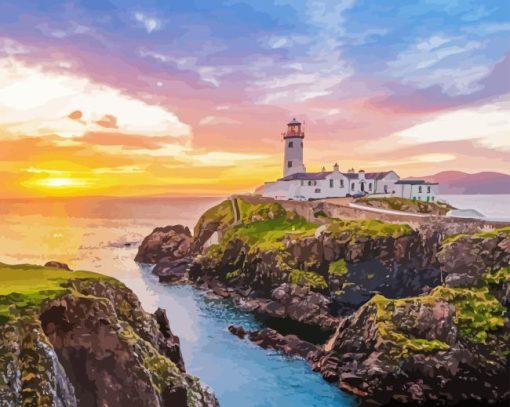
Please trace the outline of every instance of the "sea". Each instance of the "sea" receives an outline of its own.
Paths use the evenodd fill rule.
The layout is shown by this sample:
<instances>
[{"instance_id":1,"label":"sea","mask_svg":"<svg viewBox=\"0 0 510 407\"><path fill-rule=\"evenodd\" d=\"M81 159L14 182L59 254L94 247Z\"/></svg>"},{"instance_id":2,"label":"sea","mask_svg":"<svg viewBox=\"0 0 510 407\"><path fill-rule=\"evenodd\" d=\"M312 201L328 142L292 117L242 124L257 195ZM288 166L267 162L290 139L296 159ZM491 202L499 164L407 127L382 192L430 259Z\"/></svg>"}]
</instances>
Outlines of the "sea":
<instances>
[{"instance_id":1,"label":"sea","mask_svg":"<svg viewBox=\"0 0 510 407\"><path fill-rule=\"evenodd\" d=\"M155 227L180 223L193 228L201 213L223 198L95 198L0 200L0 262L11 264L23 263L42 264L50 260L63 261L74 269L91 270L115 277L132 289L140 299L145 310L152 312L158 307L166 308L173 332L180 337L187 371L199 377L213 389L223 407L274 407L353 406L356 400L325 381L301 359L284 356L272 351L259 348L247 340L241 340L228 332L227 327L231 324L241 325L249 329L259 329L263 324L252 315L234 308L228 301L210 299L201 291L189 286L162 285L151 273L150 267L143 267L133 261L139 244ZM461 209L474 209L484 214L488 219L510 221L510 195L444 195L442 199Z\"/></svg>"}]
</instances>

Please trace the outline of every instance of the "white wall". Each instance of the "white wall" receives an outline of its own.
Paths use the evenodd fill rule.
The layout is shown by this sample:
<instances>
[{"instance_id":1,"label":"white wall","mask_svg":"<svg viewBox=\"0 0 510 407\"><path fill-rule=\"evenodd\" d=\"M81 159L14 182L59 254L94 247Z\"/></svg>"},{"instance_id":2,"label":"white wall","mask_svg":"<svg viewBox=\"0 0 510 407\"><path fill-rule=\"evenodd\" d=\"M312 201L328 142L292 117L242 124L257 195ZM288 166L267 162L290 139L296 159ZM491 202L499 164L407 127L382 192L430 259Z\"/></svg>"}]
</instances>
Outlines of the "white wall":
<instances>
[{"instance_id":1,"label":"white wall","mask_svg":"<svg viewBox=\"0 0 510 407\"><path fill-rule=\"evenodd\" d=\"M415 199L417 200L434 202L437 200L438 190L438 185L417 185L403 184L395 185L397 191L396 196L409 199Z\"/></svg>"},{"instance_id":2,"label":"white wall","mask_svg":"<svg viewBox=\"0 0 510 407\"><path fill-rule=\"evenodd\" d=\"M303 160L303 151L304 139L297 137L293 137L291 138L284 138L284 152L283 175L284 177L295 173L305 172ZM292 167L288 167L288 162L292 162Z\"/></svg>"},{"instance_id":3,"label":"white wall","mask_svg":"<svg viewBox=\"0 0 510 407\"><path fill-rule=\"evenodd\" d=\"M390 194L394 191L397 192L397 190L395 184L400 178L397 174L392 171L383 178L379 180L376 181L376 189L375 193L378 194L383 194L387 193ZM387 188L387 190L385 190L385 185Z\"/></svg>"}]
</instances>

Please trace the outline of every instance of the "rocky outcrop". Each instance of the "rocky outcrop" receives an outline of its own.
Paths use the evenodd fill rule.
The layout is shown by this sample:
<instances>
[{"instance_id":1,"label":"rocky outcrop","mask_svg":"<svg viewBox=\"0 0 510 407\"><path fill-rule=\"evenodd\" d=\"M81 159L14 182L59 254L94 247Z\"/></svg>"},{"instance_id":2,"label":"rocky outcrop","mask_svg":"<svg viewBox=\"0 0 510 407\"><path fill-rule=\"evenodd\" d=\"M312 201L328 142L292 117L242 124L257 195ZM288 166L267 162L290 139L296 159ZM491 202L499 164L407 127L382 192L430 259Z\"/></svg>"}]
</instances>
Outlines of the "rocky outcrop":
<instances>
[{"instance_id":1,"label":"rocky outcrop","mask_svg":"<svg viewBox=\"0 0 510 407\"><path fill-rule=\"evenodd\" d=\"M218 404L212 392L200 383L198 379L186 373L178 339L171 331L165 311L159 308L153 316L145 312L134 294L118 281L90 274L91 278L74 278L71 272L68 281L62 281L60 289L43 291L39 294L47 296L38 306L20 308L26 301L22 294L13 293L10 297L2 297L2 304L10 304L13 311L7 321L0 326L0 373L3 378L0 384L0 405L60 406L64 407L83 406L192 406L214 407Z\"/></svg>"},{"instance_id":2,"label":"rocky outcrop","mask_svg":"<svg viewBox=\"0 0 510 407\"><path fill-rule=\"evenodd\" d=\"M306 359L313 359L316 355L318 347L306 341L302 340L295 335L282 335L275 330L270 328L265 328L258 331L246 331L243 327L231 325L227 328L231 333L242 339L247 336L249 340L253 342L257 345L265 349L273 349L288 356L297 356Z\"/></svg>"},{"instance_id":3,"label":"rocky outcrop","mask_svg":"<svg viewBox=\"0 0 510 407\"><path fill-rule=\"evenodd\" d=\"M446 240L438 257L439 262L444 281L448 285L452 287L463 287L467 286L478 285L482 276L487 270L492 271L498 270L504 266L510 264L510 230L503 229L501 231L482 233L470 235L458 235Z\"/></svg>"},{"instance_id":4,"label":"rocky outcrop","mask_svg":"<svg viewBox=\"0 0 510 407\"><path fill-rule=\"evenodd\" d=\"M242 308L254 312L276 318L283 319L287 318L308 325L320 327L325 330L333 330L336 326L339 319L331 315L330 308L331 303L329 299L323 295L313 291L309 288L293 284L284 283L272 291L270 299L262 299L258 298L254 299L240 297L236 298L236 302Z\"/></svg>"},{"instance_id":5,"label":"rocky outcrop","mask_svg":"<svg viewBox=\"0 0 510 407\"><path fill-rule=\"evenodd\" d=\"M506 403L510 397L508 384L510 325L508 318L510 302L510 231L509 227L493 230L493 226L479 221L449 219L435 216L408 224L386 223L375 219L349 220L334 218L327 203L279 203L266 199L237 197L238 214L233 218L231 202L227 201L205 212L194 230L196 249L191 261L162 261L155 271L168 281L188 281L220 297L233 298L236 305L264 316L262 320L283 333L268 329L249 333L241 327L229 327L230 331L241 338L247 337L261 346L292 354L310 330L331 333L331 337L318 352L302 353L325 378L370 404L409 403L447 405L469 402ZM209 248L206 244L215 232L219 238ZM285 335L289 332L301 334L301 338Z\"/></svg>"},{"instance_id":6,"label":"rocky outcrop","mask_svg":"<svg viewBox=\"0 0 510 407\"><path fill-rule=\"evenodd\" d=\"M188 279L188 274L190 266L193 260L191 257L184 257L184 258L172 260L168 258L164 258L159 261L153 269L152 272L158 276L160 282L173 283L186 282Z\"/></svg>"},{"instance_id":7,"label":"rocky outcrop","mask_svg":"<svg viewBox=\"0 0 510 407\"><path fill-rule=\"evenodd\" d=\"M507 371L509 367L506 355L509 344L508 328L502 315L503 309L486 291L473 293L472 298L466 291L437 287L430 295L408 299L390 300L380 296L375 297L349 317L340 323L336 333L315 361L314 366L327 380L337 383L340 388L368 400L373 404L404 403L427 403L437 405L450 405L476 400L493 403L510 400ZM486 303L482 306L491 310L482 317L493 320L494 324L477 324L470 317L475 300Z\"/></svg>"},{"instance_id":8,"label":"rocky outcrop","mask_svg":"<svg viewBox=\"0 0 510 407\"><path fill-rule=\"evenodd\" d=\"M65 263L60 262L56 261L47 261L49 262L45 263L44 267L48 267L57 268L70 271L71 270L67 264Z\"/></svg>"},{"instance_id":9,"label":"rocky outcrop","mask_svg":"<svg viewBox=\"0 0 510 407\"><path fill-rule=\"evenodd\" d=\"M135 261L141 263L155 264L162 259L169 261L182 258L189 253L192 240L191 232L188 228L181 225L173 225L169 226L155 228L152 233L143 240L138 250Z\"/></svg>"}]
</instances>

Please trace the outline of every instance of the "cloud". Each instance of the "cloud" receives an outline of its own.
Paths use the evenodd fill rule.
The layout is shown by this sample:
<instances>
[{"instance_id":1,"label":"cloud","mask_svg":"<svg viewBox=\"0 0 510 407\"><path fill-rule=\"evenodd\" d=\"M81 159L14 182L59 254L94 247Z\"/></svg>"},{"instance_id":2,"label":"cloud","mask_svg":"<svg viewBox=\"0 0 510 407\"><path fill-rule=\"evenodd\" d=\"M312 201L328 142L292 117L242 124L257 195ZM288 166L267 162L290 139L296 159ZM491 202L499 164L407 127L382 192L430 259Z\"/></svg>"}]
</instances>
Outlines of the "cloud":
<instances>
[{"instance_id":1,"label":"cloud","mask_svg":"<svg viewBox=\"0 0 510 407\"><path fill-rule=\"evenodd\" d=\"M439 35L434 35L421 40L399 53L395 59L387 64L389 74L394 77L401 78L404 84L410 84L421 89L437 85L441 87L444 92L450 95L458 95L469 94L481 89L479 82L491 71L486 62L478 62L474 52L478 53L483 46L481 41L467 41L462 37L446 37ZM462 57L462 64L458 63ZM455 57L455 61L451 59Z\"/></svg>"},{"instance_id":2,"label":"cloud","mask_svg":"<svg viewBox=\"0 0 510 407\"><path fill-rule=\"evenodd\" d=\"M156 18L150 17L145 14L141 12L134 13L134 17L136 21L142 24L148 33L152 33L153 31L158 30L162 28L162 22Z\"/></svg>"},{"instance_id":3,"label":"cloud","mask_svg":"<svg viewBox=\"0 0 510 407\"><path fill-rule=\"evenodd\" d=\"M396 133L397 137L406 143L429 143L441 141L450 141L473 140L488 148L510 150L510 100L503 100L496 102L487 104L477 108L467 108L441 114L434 117L425 122Z\"/></svg>"},{"instance_id":4,"label":"cloud","mask_svg":"<svg viewBox=\"0 0 510 407\"><path fill-rule=\"evenodd\" d=\"M95 123L105 128L118 129L117 122L117 118L112 115L108 114L103 116L100 120L96 121Z\"/></svg>"},{"instance_id":5,"label":"cloud","mask_svg":"<svg viewBox=\"0 0 510 407\"><path fill-rule=\"evenodd\" d=\"M193 154L188 157L196 164L211 166L229 166L237 164L241 161L250 160L258 160L263 159L269 157L266 155L250 154L236 153L216 151L213 151L202 154Z\"/></svg>"},{"instance_id":6,"label":"cloud","mask_svg":"<svg viewBox=\"0 0 510 407\"><path fill-rule=\"evenodd\" d=\"M27 65L11 58L0 59L0 126L12 133L33 135L54 134L66 137L77 137L91 131L100 131L106 128L127 134L143 134L147 136L163 136L186 137L191 135L191 128L179 120L177 116L163 107L143 101L126 94L115 88L92 82L88 78L67 73L58 73L44 70L36 65ZM70 108L75 108L70 117L68 113ZM82 117L77 119L79 111Z\"/></svg>"},{"instance_id":7,"label":"cloud","mask_svg":"<svg viewBox=\"0 0 510 407\"><path fill-rule=\"evenodd\" d=\"M200 120L199 124L203 126L208 125L215 125L228 124L226 125L235 124L240 124L240 121L228 118L229 117L208 116L207 116Z\"/></svg>"}]
</instances>

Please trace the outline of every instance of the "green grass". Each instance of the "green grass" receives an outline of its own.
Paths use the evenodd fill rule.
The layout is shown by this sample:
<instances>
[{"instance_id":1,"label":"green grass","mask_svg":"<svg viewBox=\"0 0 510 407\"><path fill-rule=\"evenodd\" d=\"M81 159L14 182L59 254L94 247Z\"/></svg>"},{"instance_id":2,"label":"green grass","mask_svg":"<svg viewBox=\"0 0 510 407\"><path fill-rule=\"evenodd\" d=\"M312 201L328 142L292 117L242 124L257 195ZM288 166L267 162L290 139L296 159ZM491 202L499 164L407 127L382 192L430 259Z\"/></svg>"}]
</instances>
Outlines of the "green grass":
<instances>
[{"instance_id":1,"label":"green grass","mask_svg":"<svg viewBox=\"0 0 510 407\"><path fill-rule=\"evenodd\" d=\"M290 283L317 289L324 289L328 287L328 286L324 277L317 273L308 271L297 270L293 270L289 275L289 281Z\"/></svg>"},{"instance_id":2,"label":"green grass","mask_svg":"<svg viewBox=\"0 0 510 407\"><path fill-rule=\"evenodd\" d=\"M288 234L296 238L312 236L319 225L307 221L292 211L287 211L277 203L261 204L251 204L241 198L237 198L240 213L241 223L235 226L232 226L225 231L219 244L211 246L207 251L207 255L216 259L220 258L229 241L236 239L241 240L247 244L251 253L261 251L274 250L279 251L285 248L283 240Z\"/></svg>"},{"instance_id":3,"label":"green grass","mask_svg":"<svg viewBox=\"0 0 510 407\"><path fill-rule=\"evenodd\" d=\"M339 276L343 276L347 274L348 268L347 270L347 265L345 259L341 259L334 261L329 264L328 273L330 275Z\"/></svg>"},{"instance_id":4,"label":"green grass","mask_svg":"<svg viewBox=\"0 0 510 407\"><path fill-rule=\"evenodd\" d=\"M369 220L353 220L351 221L335 220L328 226L327 231L336 237L349 237L353 238L362 237L378 238L383 237L390 237L397 238L406 235L410 235L415 232L408 224L397 224L384 222L377 220L371 219Z\"/></svg>"},{"instance_id":5,"label":"green grass","mask_svg":"<svg viewBox=\"0 0 510 407\"><path fill-rule=\"evenodd\" d=\"M499 285L506 282L510 284L510 266L506 266L501 268L493 273L489 270L485 271L482 275L482 280L486 282L487 284L492 285Z\"/></svg>"},{"instance_id":6,"label":"green grass","mask_svg":"<svg viewBox=\"0 0 510 407\"><path fill-rule=\"evenodd\" d=\"M234 215L232 209L232 205L230 200L225 200L209 209L201 215L194 229L194 235L197 236L199 231L204 228L208 225L213 224L217 226L222 225L229 225L234 223Z\"/></svg>"},{"instance_id":7,"label":"green grass","mask_svg":"<svg viewBox=\"0 0 510 407\"><path fill-rule=\"evenodd\" d=\"M14 315L38 309L43 301L50 299L55 298L72 290L72 282L79 280L106 280L117 283L117 280L96 273L84 271L70 271L62 269L23 264L19 265L7 265L0 262L0 323L8 321Z\"/></svg>"},{"instance_id":8,"label":"green grass","mask_svg":"<svg viewBox=\"0 0 510 407\"><path fill-rule=\"evenodd\" d=\"M510 236L510 226L506 227L498 228L492 230L469 234L470 233L461 233L449 235L445 236L441 243L443 246L449 244L453 243L463 237L467 236L473 238L483 238L481 239L490 238L494 238L500 235L506 236L504 237Z\"/></svg>"},{"instance_id":9,"label":"green grass","mask_svg":"<svg viewBox=\"0 0 510 407\"><path fill-rule=\"evenodd\" d=\"M422 201L396 197L367 197L365 198L361 198L355 201L358 203L364 204L368 206L375 206L374 203L380 204L387 209L416 213L428 214L426 213L444 215L451 210L456 208L446 203L442 202L426 202Z\"/></svg>"}]
</instances>

